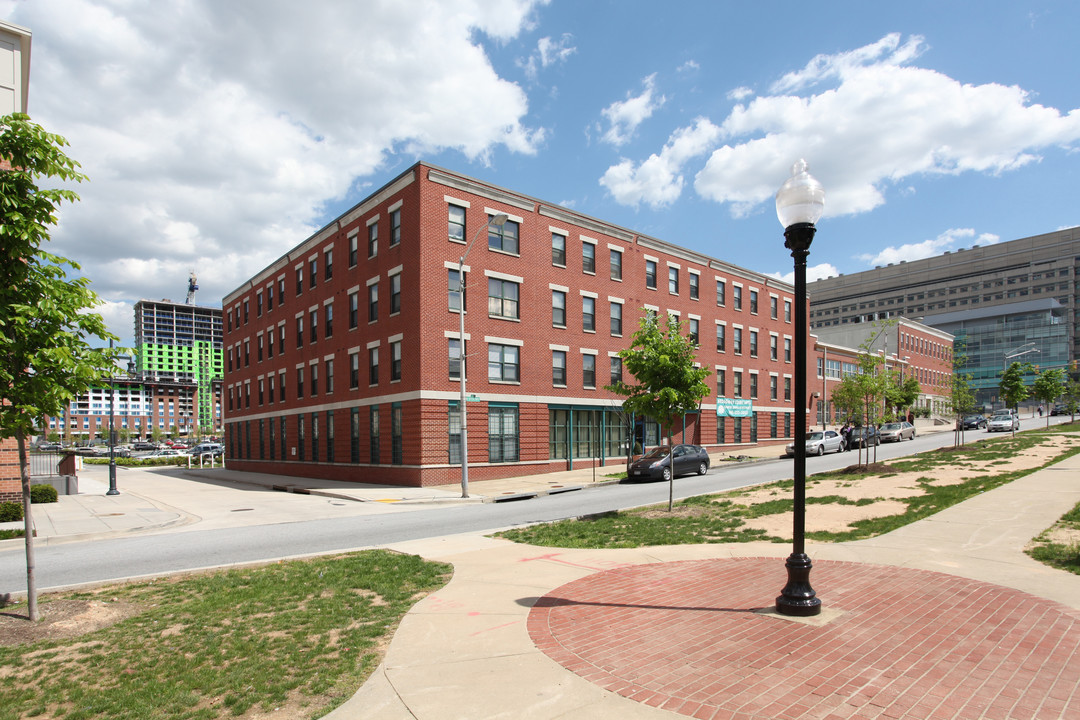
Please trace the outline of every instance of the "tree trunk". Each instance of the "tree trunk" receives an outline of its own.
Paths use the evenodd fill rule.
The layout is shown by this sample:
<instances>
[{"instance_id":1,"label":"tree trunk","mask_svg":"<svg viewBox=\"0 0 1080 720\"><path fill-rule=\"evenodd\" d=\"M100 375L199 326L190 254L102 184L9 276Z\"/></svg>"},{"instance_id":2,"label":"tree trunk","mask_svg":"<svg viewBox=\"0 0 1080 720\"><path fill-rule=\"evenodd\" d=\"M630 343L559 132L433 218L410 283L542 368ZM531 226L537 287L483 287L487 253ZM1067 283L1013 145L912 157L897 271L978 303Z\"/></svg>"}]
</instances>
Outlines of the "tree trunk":
<instances>
[{"instance_id":1,"label":"tree trunk","mask_svg":"<svg viewBox=\"0 0 1080 720\"><path fill-rule=\"evenodd\" d=\"M37 621L39 617L37 605L37 595L35 573L33 526L31 507L30 474L25 435L21 431L16 433L20 471L24 518L24 531L27 579L27 599L28 617L30 621Z\"/></svg>"},{"instance_id":2,"label":"tree trunk","mask_svg":"<svg viewBox=\"0 0 1080 720\"><path fill-rule=\"evenodd\" d=\"M673 455L672 432L671 425L669 425L668 439L669 455L668 459L669 463L670 476L669 479L669 499L668 512L673 512L673 506L674 482L675 478L673 460Z\"/></svg>"}]
</instances>

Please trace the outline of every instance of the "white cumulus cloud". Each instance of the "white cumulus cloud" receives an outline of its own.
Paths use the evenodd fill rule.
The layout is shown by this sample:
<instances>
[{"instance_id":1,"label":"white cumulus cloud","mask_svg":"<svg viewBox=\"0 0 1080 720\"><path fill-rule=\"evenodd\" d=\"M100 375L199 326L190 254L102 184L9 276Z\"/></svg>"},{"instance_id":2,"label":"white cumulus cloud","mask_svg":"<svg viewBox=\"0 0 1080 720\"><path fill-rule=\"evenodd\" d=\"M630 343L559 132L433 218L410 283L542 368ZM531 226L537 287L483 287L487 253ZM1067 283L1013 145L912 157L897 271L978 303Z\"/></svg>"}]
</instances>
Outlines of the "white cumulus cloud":
<instances>
[{"instance_id":1,"label":"white cumulus cloud","mask_svg":"<svg viewBox=\"0 0 1080 720\"><path fill-rule=\"evenodd\" d=\"M637 127L652 115L654 111L666 102L665 96L656 93L655 83L656 73L643 78L642 83L644 87L640 95L634 96L628 94L626 100L614 102L602 110L603 116L607 119L609 126L602 136L602 140L618 147L629 141Z\"/></svg>"},{"instance_id":2,"label":"white cumulus cloud","mask_svg":"<svg viewBox=\"0 0 1080 720\"><path fill-rule=\"evenodd\" d=\"M952 250L963 246L996 244L1001 238L995 234L983 233L977 237L974 228L955 228L944 231L936 237L916 243L905 244L898 247L888 247L875 254L862 254L857 257L871 266L881 266L903 262L907 262L937 256L948 250Z\"/></svg>"}]
</instances>

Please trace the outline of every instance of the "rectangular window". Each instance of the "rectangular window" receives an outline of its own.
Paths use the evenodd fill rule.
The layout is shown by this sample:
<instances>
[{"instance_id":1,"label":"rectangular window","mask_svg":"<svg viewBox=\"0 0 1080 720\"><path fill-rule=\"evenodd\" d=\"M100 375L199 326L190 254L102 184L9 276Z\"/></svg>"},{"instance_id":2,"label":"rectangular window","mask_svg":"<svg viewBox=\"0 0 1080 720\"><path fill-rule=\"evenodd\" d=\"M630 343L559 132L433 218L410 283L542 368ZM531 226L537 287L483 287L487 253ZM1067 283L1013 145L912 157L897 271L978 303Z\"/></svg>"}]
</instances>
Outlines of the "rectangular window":
<instances>
[{"instance_id":1,"label":"rectangular window","mask_svg":"<svg viewBox=\"0 0 1080 720\"><path fill-rule=\"evenodd\" d=\"M596 355L582 355L583 385L586 388L595 388L596 384Z\"/></svg>"},{"instance_id":2,"label":"rectangular window","mask_svg":"<svg viewBox=\"0 0 1080 720\"><path fill-rule=\"evenodd\" d=\"M595 332L595 299L591 297L582 297L583 331Z\"/></svg>"},{"instance_id":3,"label":"rectangular window","mask_svg":"<svg viewBox=\"0 0 1080 720\"><path fill-rule=\"evenodd\" d=\"M261 460L265 458L265 420L261 418L258 422L258 458Z\"/></svg>"},{"instance_id":4,"label":"rectangular window","mask_svg":"<svg viewBox=\"0 0 1080 720\"><path fill-rule=\"evenodd\" d=\"M280 417L280 448L282 461L283 460L287 459L287 455L286 451L287 447L287 436L286 432L287 426L287 422L285 417Z\"/></svg>"},{"instance_id":5,"label":"rectangular window","mask_svg":"<svg viewBox=\"0 0 1080 720\"><path fill-rule=\"evenodd\" d=\"M244 366L249 368L250 362L250 343L247 339L244 342Z\"/></svg>"},{"instance_id":6,"label":"rectangular window","mask_svg":"<svg viewBox=\"0 0 1080 720\"><path fill-rule=\"evenodd\" d=\"M333 303L328 304L324 305L324 337L329 338L333 335Z\"/></svg>"},{"instance_id":7,"label":"rectangular window","mask_svg":"<svg viewBox=\"0 0 1080 720\"><path fill-rule=\"evenodd\" d=\"M296 331L296 347L300 349L303 345L303 316L298 316L295 321Z\"/></svg>"},{"instance_id":8,"label":"rectangular window","mask_svg":"<svg viewBox=\"0 0 1080 720\"><path fill-rule=\"evenodd\" d=\"M295 293L298 297L302 294L303 286L303 271L302 266L297 266L295 269Z\"/></svg>"},{"instance_id":9,"label":"rectangular window","mask_svg":"<svg viewBox=\"0 0 1080 720\"><path fill-rule=\"evenodd\" d=\"M355 329L358 325L358 292L352 292L348 294L349 308L349 329Z\"/></svg>"},{"instance_id":10,"label":"rectangular window","mask_svg":"<svg viewBox=\"0 0 1080 720\"><path fill-rule=\"evenodd\" d=\"M622 280L622 251L615 249L610 249L609 253L610 277L613 280Z\"/></svg>"},{"instance_id":11,"label":"rectangular window","mask_svg":"<svg viewBox=\"0 0 1080 720\"><path fill-rule=\"evenodd\" d=\"M318 310L317 309L309 311L309 328L310 342L314 344L317 340Z\"/></svg>"},{"instance_id":12,"label":"rectangular window","mask_svg":"<svg viewBox=\"0 0 1080 720\"><path fill-rule=\"evenodd\" d=\"M739 328L733 328L733 349L734 353L738 354L742 354L742 330Z\"/></svg>"},{"instance_id":13,"label":"rectangular window","mask_svg":"<svg viewBox=\"0 0 1080 720\"><path fill-rule=\"evenodd\" d=\"M791 401L791 378L784 377L784 401Z\"/></svg>"},{"instance_id":14,"label":"rectangular window","mask_svg":"<svg viewBox=\"0 0 1080 720\"><path fill-rule=\"evenodd\" d=\"M726 303L726 281L722 280L716 280L716 304L723 307Z\"/></svg>"},{"instance_id":15,"label":"rectangular window","mask_svg":"<svg viewBox=\"0 0 1080 720\"><path fill-rule=\"evenodd\" d=\"M304 388L305 384L304 367L296 368L297 394L297 399L303 398L304 394Z\"/></svg>"},{"instance_id":16,"label":"rectangular window","mask_svg":"<svg viewBox=\"0 0 1080 720\"><path fill-rule=\"evenodd\" d=\"M278 279L278 305L280 306L285 303L285 280L283 277Z\"/></svg>"},{"instance_id":17,"label":"rectangular window","mask_svg":"<svg viewBox=\"0 0 1080 720\"><path fill-rule=\"evenodd\" d=\"M749 336L750 334L750 356L756 358L758 355L758 332L751 330Z\"/></svg>"},{"instance_id":18,"label":"rectangular window","mask_svg":"<svg viewBox=\"0 0 1080 720\"><path fill-rule=\"evenodd\" d=\"M355 407L350 409L350 461L355 464L360 462L360 409Z\"/></svg>"},{"instance_id":19,"label":"rectangular window","mask_svg":"<svg viewBox=\"0 0 1080 720\"><path fill-rule=\"evenodd\" d=\"M269 436L268 440L269 452L269 460L276 460L276 430L275 432L276 424L274 418L270 418L267 420Z\"/></svg>"},{"instance_id":20,"label":"rectangular window","mask_svg":"<svg viewBox=\"0 0 1080 720\"><path fill-rule=\"evenodd\" d=\"M285 371L283 370L279 372L279 402L285 402L286 398L286 390Z\"/></svg>"},{"instance_id":21,"label":"rectangular window","mask_svg":"<svg viewBox=\"0 0 1080 720\"><path fill-rule=\"evenodd\" d=\"M390 219L391 233L389 245L391 247L398 245L401 241L401 213L400 209L390 212Z\"/></svg>"},{"instance_id":22,"label":"rectangular window","mask_svg":"<svg viewBox=\"0 0 1080 720\"><path fill-rule=\"evenodd\" d=\"M791 301L785 299L784 304L784 321L790 324L791 320Z\"/></svg>"},{"instance_id":23,"label":"rectangular window","mask_svg":"<svg viewBox=\"0 0 1080 720\"><path fill-rule=\"evenodd\" d=\"M552 350L552 381L554 386L565 386L567 379L566 371L567 372L566 364L567 352L560 350Z\"/></svg>"},{"instance_id":24,"label":"rectangular window","mask_svg":"<svg viewBox=\"0 0 1080 720\"><path fill-rule=\"evenodd\" d=\"M590 274L595 274L595 245L591 243L583 242L582 247L583 272Z\"/></svg>"},{"instance_id":25,"label":"rectangular window","mask_svg":"<svg viewBox=\"0 0 1080 720\"><path fill-rule=\"evenodd\" d=\"M285 347L286 329L284 324L280 324L278 327L278 350L279 354L284 355L285 351Z\"/></svg>"},{"instance_id":26,"label":"rectangular window","mask_svg":"<svg viewBox=\"0 0 1080 720\"><path fill-rule=\"evenodd\" d=\"M401 342L397 341L390 343L391 355L391 381L400 381L402 376L402 363Z\"/></svg>"},{"instance_id":27,"label":"rectangular window","mask_svg":"<svg viewBox=\"0 0 1080 720\"><path fill-rule=\"evenodd\" d=\"M518 461L518 410L516 406L511 407L489 406L488 412L489 462L493 463Z\"/></svg>"},{"instance_id":28,"label":"rectangular window","mask_svg":"<svg viewBox=\"0 0 1080 720\"><path fill-rule=\"evenodd\" d=\"M488 310L489 316L518 319L518 283L490 277L488 283L489 287Z\"/></svg>"},{"instance_id":29,"label":"rectangular window","mask_svg":"<svg viewBox=\"0 0 1080 720\"><path fill-rule=\"evenodd\" d=\"M716 372L717 376L717 391L718 397L724 397L726 393L726 370L722 369L718 369Z\"/></svg>"},{"instance_id":30,"label":"rectangular window","mask_svg":"<svg viewBox=\"0 0 1080 720\"><path fill-rule=\"evenodd\" d=\"M784 362L789 363L791 362L791 338L784 338Z\"/></svg>"},{"instance_id":31,"label":"rectangular window","mask_svg":"<svg viewBox=\"0 0 1080 720\"><path fill-rule=\"evenodd\" d=\"M256 316L261 317L263 313L263 296L262 292L258 292L256 298Z\"/></svg>"},{"instance_id":32,"label":"rectangular window","mask_svg":"<svg viewBox=\"0 0 1080 720\"><path fill-rule=\"evenodd\" d=\"M552 318L553 326L558 327L565 327L566 323L566 293L558 290L552 290Z\"/></svg>"},{"instance_id":33,"label":"rectangular window","mask_svg":"<svg viewBox=\"0 0 1080 720\"><path fill-rule=\"evenodd\" d=\"M244 319L244 324L247 325L249 321L249 300L245 299L243 304L244 312L243 311Z\"/></svg>"},{"instance_id":34,"label":"rectangular window","mask_svg":"<svg viewBox=\"0 0 1080 720\"><path fill-rule=\"evenodd\" d=\"M774 375L770 375L770 399L774 401L778 399L778 378Z\"/></svg>"},{"instance_id":35,"label":"rectangular window","mask_svg":"<svg viewBox=\"0 0 1080 720\"><path fill-rule=\"evenodd\" d=\"M566 237L561 234L552 232L552 264L556 266L565 267L566 261Z\"/></svg>"},{"instance_id":36,"label":"rectangular window","mask_svg":"<svg viewBox=\"0 0 1080 720\"><path fill-rule=\"evenodd\" d=\"M726 352L726 326L718 324L716 327L716 346L717 352Z\"/></svg>"},{"instance_id":37,"label":"rectangular window","mask_svg":"<svg viewBox=\"0 0 1080 720\"><path fill-rule=\"evenodd\" d=\"M773 362L778 360L778 337L774 335L770 335L770 358Z\"/></svg>"},{"instance_id":38,"label":"rectangular window","mask_svg":"<svg viewBox=\"0 0 1080 720\"><path fill-rule=\"evenodd\" d=\"M334 392L334 361L332 358L324 360L324 369L326 392L328 395Z\"/></svg>"},{"instance_id":39,"label":"rectangular window","mask_svg":"<svg viewBox=\"0 0 1080 720\"><path fill-rule=\"evenodd\" d=\"M646 287L650 289L656 289L657 285L657 265L655 261L650 260L646 260L646 274L645 279Z\"/></svg>"},{"instance_id":40,"label":"rectangular window","mask_svg":"<svg viewBox=\"0 0 1080 720\"><path fill-rule=\"evenodd\" d=\"M350 362L350 388L355 389L359 388L359 353L354 352L349 354Z\"/></svg>"},{"instance_id":41,"label":"rectangular window","mask_svg":"<svg viewBox=\"0 0 1080 720\"><path fill-rule=\"evenodd\" d=\"M449 379L460 380L461 360L461 343L459 338L448 338Z\"/></svg>"},{"instance_id":42,"label":"rectangular window","mask_svg":"<svg viewBox=\"0 0 1080 720\"><path fill-rule=\"evenodd\" d=\"M488 344L488 362L489 368L488 373L489 381L498 382L518 382L520 377L519 372L519 347L510 345Z\"/></svg>"},{"instance_id":43,"label":"rectangular window","mask_svg":"<svg viewBox=\"0 0 1080 720\"><path fill-rule=\"evenodd\" d=\"M305 446L306 442L305 425L305 420L304 415L297 415L297 443L298 461L305 461Z\"/></svg>"},{"instance_id":44,"label":"rectangular window","mask_svg":"<svg viewBox=\"0 0 1080 720\"><path fill-rule=\"evenodd\" d=\"M326 441L327 461L331 463L335 462L335 455L334 451L335 439L334 412L331 410L326 412L326 432L327 430Z\"/></svg>"},{"instance_id":45,"label":"rectangular window","mask_svg":"<svg viewBox=\"0 0 1080 720\"><path fill-rule=\"evenodd\" d=\"M733 397L740 398L742 397L742 378L743 374L740 370L733 372Z\"/></svg>"},{"instance_id":46,"label":"rectangular window","mask_svg":"<svg viewBox=\"0 0 1080 720\"><path fill-rule=\"evenodd\" d=\"M319 417L317 413L313 412L311 415L311 425L312 429L311 442L311 453L313 462L319 462L319 444L320 440L319 423Z\"/></svg>"},{"instance_id":47,"label":"rectangular window","mask_svg":"<svg viewBox=\"0 0 1080 720\"><path fill-rule=\"evenodd\" d=\"M390 277L390 315L399 314L401 310L401 274L396 274Z\"/></svg>"},{"instance_id":48,"label":"rectangular window","mask_svg":"<svg viewBox=\"0 0 1080 720\"><path fill-rule=\"evenodd\" d=\"M691 299L695 300L699 300L699 276L695 273L690 273L689 278L689 294Z\"/></svg>"},{"instance_id":49,"label":"rectangular window","mask_svg":"<svg viewBox=\"0 0 1080 720\"><path fill-rule=\"evenodd\" d=\"M258 390L257 401L259 406L262 406L264 403L264 380L260 379L258 382Z\"/></svg>"},{"instance_id":50,"label":"rectangular window","mask_svg":"<svg viewBox=\"0 0 1080 720\"><path fill-rule=\"evenodd\" d=\"M778 318L778 299L774 296L770 296L770 317L774 320Z\"/></svg>"},{"instance_id":51,"label":"rectangular window","mask_svg":"<svg viewBox=\"0 0 1080 720\"><path fill-rule=\"evenodd\" d=\"M758 297L759 293L755 290L750 290L750 310L751 314L758 314Z\"/></svg>"},{"instance_id":52,"label":"rectangular window","mask_svg":"<svg viewBox=\"0 0 1080 720\"><path fill-rule=\"evenodd\" d=\"M378 464L380 461L380 433L379 410L378 406L371 406L369 409L369 444L370 460L371 464Z\"/></svg>"},{"instance_id":53,"label":"rectangular window","mask_svg":"<svg viewBox=\"0 0 1080 720\"><path fill-rule=\"evenodd\" d=\"M391 407L391 463L398 465L403 464L403 410L400 403L393 403Z\"/></svg>"},{"instance_id":54,"label":"rectangular window","mask_svg":"<svg viewBox=\"0 0 1080 720\"><path fill-rule=\"evenodd\" d=\"M316 259L314 258L309 259L309 289L315 288L317 284L318 272L318 264Z\"/></svg>"},{"instance_id":55,"label":"rectangular window","mask_svg":"<svg viewBox=\"0 0 1080 720\"><path fill-rule=\"evenodd\" d=\"M458 403L452 400L448 404L448 462L452 464L461 464L461 446L462 442L461 433L461 419L458 407Z\"/></svg>"},{"instance_id":56,"label":"rectangular window","mask_svg":"<svg viewBox=\"0 0 1080 720\"><path fill-rule=\"evenodd\" d=\"M620 357L616 356L612 356L609 358L610 362L610 384L615 385L622 382L622 361Z\"/></svg>"},{"instance_id":57,"label":"rectangular window","mask_svg":"<svg viewBox=\"0 0 1080 720\"><path fill-rule=\"evenodd\" d=\"M369 322L373 322L377 321L378 315L378 283L373 283L372 285L368 286Z\"/></svg>"},{"instance_id":58,"label":"rectangular window","mask_svg":"<svg viewBox=\"0 0 1080 720\"><path fill-rule=\"evenodd\" d=\"M716 440L717 444L725 444L725 430L726 428L725 417L717 417L717 429Z\"/></svg>"},{"instance_id":59,"label":"rectangular window","mask_svg":"<svg viewBox=\"0 0 1080 720\"><path fill-rule=\"evenodd\" d=\"M489 225L488 230L488 236L489 248L500 251L513 254L518 254L519 250L519 225L516 221L508 220L501 226L493 225Z\"/></svg>"},{"instance_id":60,"label":"rectangular window","mask_svg":"<svg viewBox=\"0 0 1080 720\"><path fill-rule=\"evenodd\" d=\"M267 350L267 359L273 358L274 354L274 345L273 330L271 327L267 332L267 344L266 342Z\"/></svg>"},{"instance_id":61,"label":"rectangular window","mask_svg":"<svg viewBox=\"0 0 1080 720\"><path fill-rule=\"evenodd\" d=\"M379 349L378 347L369 348L369 385L373 386L378 384Z\"/></svg>"},{"instance_id":62,"label":"rectangular window","mask_svg":"<svg viewBox=\"0 0 1080 720\"><path fill-rule=\"evenodd\" d=\"M621 303L612 302L610 305L610 332L612 336L622 336L622 313L623 307Z\"/></svg>"},{"instance_id":63,"label":"rectangular window","mask_svg":"<svg viewBox=\"0 0 1080 720\"><path fill-rule=\"evenodd\" d=\"M450 239L462 242L465 242L466 214L465 208L451 204L448 207L448 235Z\"/></svg>"},{"instance_id":64,"label":"rectangular window","mask_svg":"<svg viewBox=\"0 0 1080 720\"><path fill-rule=\"evenodd\" d=\"M268 376L268 403L273 404L275 400L275 376L272 374Z\"/></svg>"},{"instance_id":65,"label":"rectangular window","mask_svg":"<svg viewBox=\"0 0 1080 720\"><path fill-rule=\"evenodd\" d=\"M333 275L333 252L331 248L324 251L324 280L331 280Z\"/></svg>"},{"instance_id":66,"label":"rectangular window","mask_svg":"<svg viewBox=\"0 0 1080 720\"><path fill-rule=\"evenodd\" d=\"M699 344L699 320L695 318L689 318L689 336L692 342L695 346Z\"/></svg>"},{"instance_id":67,"label":"rectangular window","mask_svg":"<svg viewBox=\"0 0 1080 720\"><path fill-rule=\"evenodd\" d=\"M349 266L352 267L356 266L358 259L358 233L353 233L349 238Z\"/></svg>"},{"instance_id":68,"label":"rectangular window","mask_svg":"<svg viewBox=\"0 0 1080 720\"><path fill-rule=\"evenodd\" d=\"M679 291L679 268L669 267L668 270L669 293L671 294L678 295Z\"/></svg>"},{"instance_id":69,"label":"rectangular window","mask_svg":"<svg viewBox=\"0 0 1080 720\"><path fill-rule=\"evenodd\" d=\"M368 233L368 258L372 258L377 255L378 235L378 222L374 222L367 227Z\"/></svg>"},{"instance_id":70,"label":"rectangular window","mask_svg":"<svg viewBox=\"0 0 1080 720\"><path fill-rule=\"evenodd\" d=\"M740 311L742 310L742 287L735 285L737 286L733 286L733 305L735 310Z\"/></svg>"}]
</instances>

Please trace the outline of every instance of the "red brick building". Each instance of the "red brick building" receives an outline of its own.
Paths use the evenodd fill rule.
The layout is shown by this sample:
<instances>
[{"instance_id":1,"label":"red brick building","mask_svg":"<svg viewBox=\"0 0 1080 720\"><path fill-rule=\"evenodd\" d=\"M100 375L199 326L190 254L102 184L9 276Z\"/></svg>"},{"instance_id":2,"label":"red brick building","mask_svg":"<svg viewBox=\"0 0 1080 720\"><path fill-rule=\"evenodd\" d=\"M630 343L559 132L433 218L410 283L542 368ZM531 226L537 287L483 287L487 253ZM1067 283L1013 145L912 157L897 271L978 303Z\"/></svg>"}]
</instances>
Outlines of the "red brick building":
<instances>
[{"instance_id":1,"label":"red brick building","mask_svg":"<svg viewBox=\"0 0 1080 720\"><path fill-rule=\"evenodd\" d=\"M451 483L460 480L460 359L458 261L477 234L465 266L465 337L469 466L475 479L538 473L597 463L622 464L631 441L647 446L660 442L656 424L621 414L619 397L603 389L621 369L617 352L627 347L644 311L676 314L699 339L698 361L712 371L712 393L674 435L717 451L757 443L786 443L793 435L794 321L793 288L783 282L572 211L419 162L230 293L223 301L225 367L224 388L226 449L234 469L415 486ZM509 216L504 227L484 228L497 213Z\"/></svg>"}]
</instances>

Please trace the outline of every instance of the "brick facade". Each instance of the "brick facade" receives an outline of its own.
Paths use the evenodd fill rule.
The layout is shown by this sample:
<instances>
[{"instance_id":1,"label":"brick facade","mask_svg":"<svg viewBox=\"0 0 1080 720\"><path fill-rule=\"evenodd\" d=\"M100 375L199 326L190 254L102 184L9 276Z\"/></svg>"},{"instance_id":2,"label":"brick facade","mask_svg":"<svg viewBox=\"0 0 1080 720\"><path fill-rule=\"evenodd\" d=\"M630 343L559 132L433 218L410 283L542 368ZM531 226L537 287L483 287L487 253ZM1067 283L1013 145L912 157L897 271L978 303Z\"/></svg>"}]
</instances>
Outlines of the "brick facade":
<instances>
[{"instance_id":1,"label":"brick facade","mask_svg":"<svg viewBox=\"0 0 1080 720\"><path fill-rule=\"evenodd\" d=\"M793 434L793 287L778 280L504 189L420 162L229 294L223 302L226 365L223 392L227 452L235 469L366 482L420 486L458 482L461 473L452 426L460 391L449 344L460 339L454 280L459 259L490 216L504 212L518 229L516 248L508 237L501 249L479 236L466 258L465 327L469 474L478 479L537 473L595 464L623 464L629 427L618 413L620 398L602 388L610 382L611 357L628 345L645 308L697 323L700 363L712 371L710 394L673 437L728 451L753 443L786 443ZM724 397L752 399L754 418L725 418L722 438L717 436L717 370L725 372ZM565 352L565 382L554 381L555 354ZM559 292L565 300L564 317L556 318L554 307ZM621 277L613 277L612 252L621 256ZM613 306L622 312L621 330L612 327ZM378 377L371 383L372 351L378 355ZM351 356L357 357L359 381L353 387ZM586 362L595 362L594 382L586 382ZM356 297L356 327L350 321L351 295ZM564 253L557 252L552 235L564 237ZM378 299L373 320L369 319L370 299ZM378 416L377 442L372 437L372 418ZM647 267L654 269L652 286L646 285ZM718 348L718 326L723 328L723 349ZM395 352L400 354L400 377L396 377ZM354 416L359 438L354 452ZM332 362L333 390L327 387Z\"/></svg>"}]
</instances>

